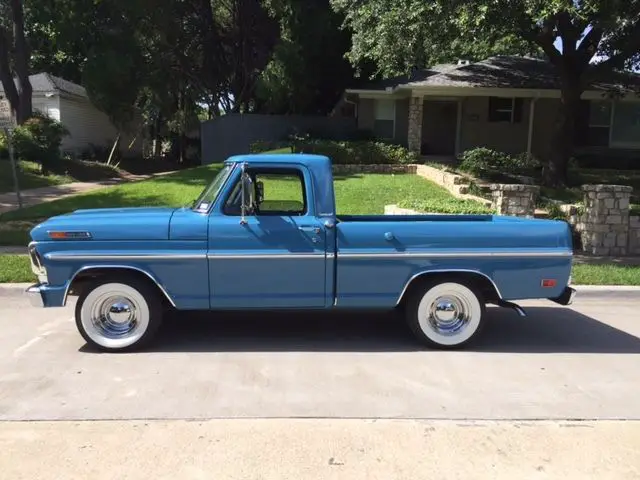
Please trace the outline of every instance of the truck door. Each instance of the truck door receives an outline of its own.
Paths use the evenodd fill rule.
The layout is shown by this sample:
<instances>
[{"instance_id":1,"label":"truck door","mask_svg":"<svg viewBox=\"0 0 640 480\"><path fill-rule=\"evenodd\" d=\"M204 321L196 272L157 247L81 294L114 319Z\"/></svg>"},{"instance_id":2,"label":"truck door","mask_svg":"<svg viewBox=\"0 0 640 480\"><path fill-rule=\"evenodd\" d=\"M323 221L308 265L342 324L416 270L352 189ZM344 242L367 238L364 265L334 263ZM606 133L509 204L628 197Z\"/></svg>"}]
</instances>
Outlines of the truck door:
<instances>
[{"instance_id":1,"label":"truck door","mask_svg":"<svg viewBox=\"0 0 640 480\"><path fill-rule=\"evenodd\" d=\"M208 260L210 276L210 303L212 308L313 308L324 307L326 302L326 285L327 237L323 221L313 215L313 204L310 173L303 166L287 165L283 167L267 166L263 167L249 166L246 170L251 176L258 192L255 204L255 210L242 216L240 175L236 176L235 184L223 200L219 215L211 216L209 222L209 247Z\"/></svg>"}]
</instances>

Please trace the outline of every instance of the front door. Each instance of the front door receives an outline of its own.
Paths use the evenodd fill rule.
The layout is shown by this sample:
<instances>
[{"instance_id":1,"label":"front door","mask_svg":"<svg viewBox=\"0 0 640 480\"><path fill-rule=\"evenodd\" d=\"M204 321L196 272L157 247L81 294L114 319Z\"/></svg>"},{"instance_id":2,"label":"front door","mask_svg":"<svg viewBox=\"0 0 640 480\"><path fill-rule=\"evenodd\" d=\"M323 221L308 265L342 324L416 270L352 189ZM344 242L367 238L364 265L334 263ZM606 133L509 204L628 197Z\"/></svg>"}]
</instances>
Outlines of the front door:
<instances>
[{"instance_id":1,"label":"front door","mask_svg":"<svg viewBox=\"0 0 640 480\"><path fill-rule=\"evenodd\" d=\"M327 245L325 227L318 218L310 214L311 198L305 186L311 184L307 170L290 166L285 169L277 168L248 168L255 182L263 186L263 199L257 206L256 211L247 214L241 223L240 198L240 179L224 203L221 214L210 218L209 227L209 244L210 300L211 308L319 308L325 306L326 249Z\"/></svg>"},{"instance_id":2,"label":"front door","mask_svg":"<svg viewBox=\"0 0 640 480\"><path fill-rule=\"evenodd\" d=\"M457 102L453 101L443 101L429 100L424 102L423 117L423 142L426 147L423 153L431 155L454 155L455 151L458 109Z\"/></svg>"}]
</instances>

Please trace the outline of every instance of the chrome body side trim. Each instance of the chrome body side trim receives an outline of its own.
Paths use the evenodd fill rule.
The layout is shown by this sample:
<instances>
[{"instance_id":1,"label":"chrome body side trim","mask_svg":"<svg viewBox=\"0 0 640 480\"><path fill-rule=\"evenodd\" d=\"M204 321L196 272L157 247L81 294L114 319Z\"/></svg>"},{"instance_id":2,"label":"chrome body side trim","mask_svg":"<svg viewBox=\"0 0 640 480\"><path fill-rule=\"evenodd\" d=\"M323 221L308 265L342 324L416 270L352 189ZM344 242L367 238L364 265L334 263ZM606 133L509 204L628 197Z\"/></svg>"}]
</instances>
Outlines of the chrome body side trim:
<instances>
[{"instance_id":1,"label":"chrome body side trim","mask_svg":"<svg viewBox=\"0 0 640 480\"><path fill-rule=\"evenodd\" d=\"M53 261L70 259L75 260L108 260L112 259L121 260L144 260L148 259L157 260L175 260L198 259L202 259L206 258L206 253L196 254L152 254L120 254L116 253L94 254L80 254L72 252L68 253L62 252L57 253L50 253L45 255L45 258Z\"/></svg>"},{"instance_id":2,"label":"chrome body side trim","mask_svg":"<svg viewBox=\"0 0 640 480\"><path fill-rule=\"evenodd\" d=\"M413 252L369 253L342 253L338 252L338 257L343 258L356 259L361 258L365 259L370 258L448 258L471 257L570 257L574 254L570 251L561 250L563 251L542 251L538 252L534 251L512 252L483 252L479 251L449 252Z\"/></svg>"},{"instance_id":3,"label":"chrome body side trim","mask_svg":"<svg viewBox=\"0 0 640 480\"><path fill-rule=\"evenodd\" d=\"M88 265L82 267L76 271L68 282L63 297L63 305L66 305L66 300L68 296L69 290L74 280L80 273L95 269L102 269L106 268L111 269L126 269L136 271L144 274L155 283L162 292L173 307L175 308L176 304L161 283L150 273L140 268L127 265Z\"/></svg>"},{"instance_id":4,"label":"chrome body side trim","mask_svg":"<svg viewBox=\"0 0 640 480\"><path fill-rule=\"evenodd\" d=\"M44 255L49 260L62 260L66 259L85 260L119 259L134 260L140 260L151 259L155 260L210 259L258 259L281 258L334 258L334 253L281 253L277 252L261 254L211 253L192 253L130 254L109 253L99 254L87 254L72 252L55 252ZM543 251L537 252L533 251L515 252L476 252L472 251L458 252L388 252L382 253L373 252L367 253L337 253L338 258L353 259L388 258L392 259L411 258L450 258L473 257L570 257L574 254L570 251Z\"/></svg>"},{"instance_id":5,"label":"chrome body side trim","mask_svg":"<svg viewBox=\"0 0 640 480\"><path fill-rule=\"evenodd\" d=\"M210 260L246 259L325 259L326 257L324 253L308 254L307 253L301 254L279 253L261 254L217 254L207 254L207 258Z\"/></svg>"},{"instance_id":6,"label":"chrome body side trim","mask_svg":"<svg viewBox=\"0 0 640 480\"><path fill-rule=\"evenodd\" d=\"M428 270L420 272L414 275L408 280L400 294L396 303L396 307L399 305L406 291L413 281L417 278L424 275L442 273L468 273L477 274L482 276L489 280L495 289L497 294L498 294L499 300L502 300L502 295L499 289L493 279L487 275L481 272L476 270L460 269L439 269L435 270Z\"/></svg>"}]
</instances>

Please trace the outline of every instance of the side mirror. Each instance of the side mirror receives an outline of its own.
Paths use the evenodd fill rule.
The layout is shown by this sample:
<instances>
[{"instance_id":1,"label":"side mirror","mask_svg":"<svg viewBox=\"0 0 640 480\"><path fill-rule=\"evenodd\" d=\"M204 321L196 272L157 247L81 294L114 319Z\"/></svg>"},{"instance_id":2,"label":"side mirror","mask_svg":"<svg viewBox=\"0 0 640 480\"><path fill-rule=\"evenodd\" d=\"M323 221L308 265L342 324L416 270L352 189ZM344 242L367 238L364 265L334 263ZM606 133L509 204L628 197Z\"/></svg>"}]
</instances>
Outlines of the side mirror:
<instances>
[{"instance_id":1,"label":"side mirror","mask_svg":"<svg viewBox=\"0 0 640 480\"><path fill-rule=\"evenodd\" d=\"M256 203L259 205L263 202L264 198L264 186L263 182L259 181L257 182L256 183Z\"/></svg>"},{"instance_id":2,"label":"side mirror","mask_svg":"<svg viewBox=\"0 0 640 480\"><path fill-rule=\"evenodd\" d=\"M245 216L253 212L255 199L254 183L250 175L246 172L244 164L243 167L241 177L241 224L247 224Z\"/></svg>"}]
</instances>

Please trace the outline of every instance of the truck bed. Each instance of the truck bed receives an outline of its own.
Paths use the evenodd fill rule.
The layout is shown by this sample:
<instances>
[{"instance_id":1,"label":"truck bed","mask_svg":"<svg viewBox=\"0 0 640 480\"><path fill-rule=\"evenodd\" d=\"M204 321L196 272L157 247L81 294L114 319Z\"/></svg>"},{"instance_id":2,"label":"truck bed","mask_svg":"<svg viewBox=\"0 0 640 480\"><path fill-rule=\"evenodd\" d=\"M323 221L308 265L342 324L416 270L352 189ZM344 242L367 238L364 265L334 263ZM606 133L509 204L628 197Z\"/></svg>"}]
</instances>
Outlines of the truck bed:
<instances>
[{"instance_id":1,"label":"truck bed","mask_svg":"<svg viewBox=\"0 0 640 480\"><path fill-rule=\"evenodd\" d=\"M467 214L463 215L457 214L427 214L423 215L337 215L338 222L406 222L408 221L413 222L417 221L422 222L462 221L479 222L489 222L493 220L493 215L487 214Z\"/></svg>"}]
</instances>

